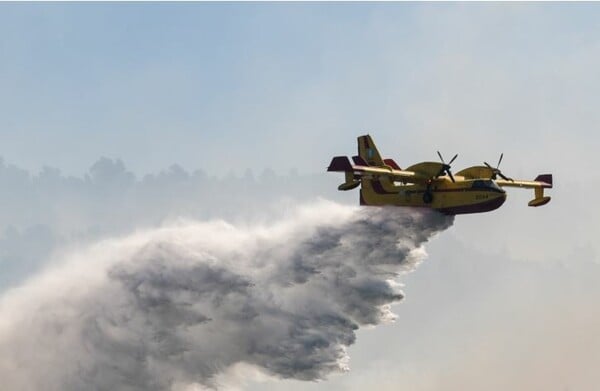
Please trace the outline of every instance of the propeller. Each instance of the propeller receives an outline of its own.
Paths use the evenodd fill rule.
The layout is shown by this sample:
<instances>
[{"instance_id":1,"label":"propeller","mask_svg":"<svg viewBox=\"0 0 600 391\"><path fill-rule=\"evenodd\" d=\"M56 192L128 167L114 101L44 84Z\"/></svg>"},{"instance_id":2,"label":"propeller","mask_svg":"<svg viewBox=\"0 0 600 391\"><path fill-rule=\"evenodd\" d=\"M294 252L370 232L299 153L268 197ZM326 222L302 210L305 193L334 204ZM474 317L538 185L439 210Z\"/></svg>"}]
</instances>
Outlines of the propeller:
<instances>
[{"instance_id":1,"label":"propeller","mask_svg":"<svg viewBox=\"0 0 600 391\"><path fill-rule=\"evenodd\" d=\"M485 165L492 170L492 175L491 179L496 179L498 175L499 176L503 179L509 181L515 181L511 178L507 177L504 175L502 173L499 169L499 166L503 158L503 153L501 153L499 160L496 167L495 168L486 162L484 162Z\"/></svg>"},{"instance_id":2,"label":"propeller","mask_svg":"<svg viewBox=\"0 0 600 391\"><path fill-rule=\"evenodd\" d=\"M447 163L446 164L439 150L437 153L443 165L436 177L438 177L445 173L451 178L452 182L456 182L450 170L452 162L458 157L458 154L454 155L454 157Z\"/></svg>"}]
</instances>

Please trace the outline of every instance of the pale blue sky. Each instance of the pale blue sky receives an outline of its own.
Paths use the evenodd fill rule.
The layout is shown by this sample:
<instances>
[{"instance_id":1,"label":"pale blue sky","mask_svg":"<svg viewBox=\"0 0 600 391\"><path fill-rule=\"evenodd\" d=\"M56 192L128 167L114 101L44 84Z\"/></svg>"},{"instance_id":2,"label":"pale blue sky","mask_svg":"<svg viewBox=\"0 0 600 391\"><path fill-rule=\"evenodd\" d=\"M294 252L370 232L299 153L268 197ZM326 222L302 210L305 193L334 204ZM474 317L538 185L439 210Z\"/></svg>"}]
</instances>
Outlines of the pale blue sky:
<instances>
[{"instance_id":1,"label":"pale blue sky","mask_svg":"<svg viewBox=\"0 0 600 391\"><path fill-rule=\"evenodd\" d=\"M249 166L259 171L269 166L283 173L295 166L302 172L320 172L332 154L352 153L356 135L369 130L385 151L404 165L420 160L435 159L435 149L462 155L457 164L466 165L507 153L516 169L531 158L527 150L536 145L557 154L568 142L578 157L591 150L588 143L573 142L572 132L599 141L589 123L599 119L592 98L600 86L598 4L526 4L234 4L0 4L0 108L0 157L35 172L45 164L80 175L100 156L119 157L137 174L154 172L176 162L191 170L201 167L218 175Z\"/></svg>"}]
</instances>

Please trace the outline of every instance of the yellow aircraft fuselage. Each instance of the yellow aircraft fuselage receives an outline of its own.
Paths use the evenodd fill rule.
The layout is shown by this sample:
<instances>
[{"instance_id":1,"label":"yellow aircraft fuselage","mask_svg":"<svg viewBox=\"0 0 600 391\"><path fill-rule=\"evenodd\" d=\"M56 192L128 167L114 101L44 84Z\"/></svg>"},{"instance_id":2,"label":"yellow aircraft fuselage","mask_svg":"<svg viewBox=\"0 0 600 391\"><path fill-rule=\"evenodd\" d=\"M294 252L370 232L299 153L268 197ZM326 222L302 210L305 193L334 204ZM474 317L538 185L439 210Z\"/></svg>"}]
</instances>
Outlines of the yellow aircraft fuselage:
<instances>
[{"instance_id":1,"label":"yellow aircraft fuselage","mask_svg":"<svg viewBox=\"0 0 600 391\"><path fill-rule=\"evenodd\" d=\"M429 187L430 199L424 197L427 191L427 187L419 184L409 184L396 186L386 184L384 180L364 179L360 190L360 205L389 205L415 207L426 207L434 209L446 214L459 214L487 212L498 208L506 201L506 192L490 179L461 180L457 179L456 183L450 180L433 183Z\"/></svg>"}]
</instances>

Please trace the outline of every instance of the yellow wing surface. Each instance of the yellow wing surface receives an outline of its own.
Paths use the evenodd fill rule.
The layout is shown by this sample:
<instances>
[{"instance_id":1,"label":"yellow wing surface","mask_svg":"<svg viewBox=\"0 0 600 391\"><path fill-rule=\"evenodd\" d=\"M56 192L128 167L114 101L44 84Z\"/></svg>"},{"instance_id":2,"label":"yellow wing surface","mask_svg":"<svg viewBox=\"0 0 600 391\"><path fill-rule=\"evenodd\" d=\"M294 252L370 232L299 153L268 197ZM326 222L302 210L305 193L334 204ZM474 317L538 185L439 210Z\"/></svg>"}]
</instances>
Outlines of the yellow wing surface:
<instances>
[{"instance_id":1,"label":"yellow wing surface","mask_svg":"<svg viewBox=\"0 0 600 391\"><path fill-rule=\"evenodd\" d=\"M496 184L502 187L513 187L534 189L535 198L528 203L528 205L533 207L545 205L551 200L551 196L544 196L544 188L553 188L553 179L551 174L541 174L534 181L516 180L509 180L499 179L495 180Z\"/></svg>"},{"instance_id":2,"label":"yellow wing surface","mask_svg":"<svg viewBox=\"0 0 600 391\"><path fill-rule=\"evenodd\" d=\"M426 179L419 177L417 173L410 171L398 170L388 166L375 167L359 164L351 164L347 156L338 156L333 158L327 170L337 172L345 172L346 176L346 182L342 184L337 188L340 190L351 190L359 185L362 178L386 177L393 181L401 181L407 183L416 183Z\"/></svg>"}]
</instances>

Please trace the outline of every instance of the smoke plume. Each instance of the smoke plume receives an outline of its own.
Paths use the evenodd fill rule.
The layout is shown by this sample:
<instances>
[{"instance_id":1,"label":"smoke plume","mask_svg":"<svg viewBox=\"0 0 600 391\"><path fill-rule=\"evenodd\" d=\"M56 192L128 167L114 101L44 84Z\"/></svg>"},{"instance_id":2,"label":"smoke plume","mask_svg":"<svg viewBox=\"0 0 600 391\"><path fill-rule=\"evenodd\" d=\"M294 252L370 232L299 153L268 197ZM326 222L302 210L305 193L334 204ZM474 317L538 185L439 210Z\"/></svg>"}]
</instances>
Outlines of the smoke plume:
<instances>
[{"instance_id":1,"label":"smoke plume","mask_svg":"<svg viewBox=\"0 0 600 391\"><path fill-rule=\"evenodd\" d=\"M452 219L430 211L414 211L397 208L353 208L324 201L314 205L299 207L279 222L254 226L232 225L222 221L197 222L180 221L167 227L136 233L128 237L103 241L86 249L74 251L58 264L4 295L0 301L0 372L4 388L17 390L160 390L171 389L176 385L195 384L218 389L217 375L236 364L248 364L276 377L309 380L322 379L329 373L346 369L348 359L345 348L355 342L355 331L360 327L394 319L389 305L404 297L395 280L400 273L410 271L424 256L421 245L434 235L452 224Z\"/></svg>"}]
</instances>

